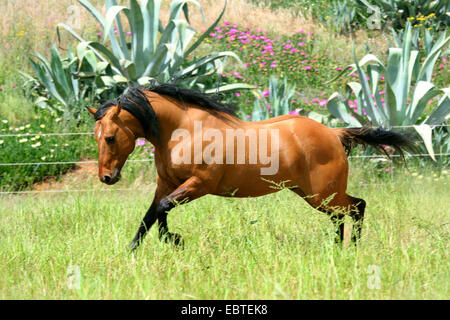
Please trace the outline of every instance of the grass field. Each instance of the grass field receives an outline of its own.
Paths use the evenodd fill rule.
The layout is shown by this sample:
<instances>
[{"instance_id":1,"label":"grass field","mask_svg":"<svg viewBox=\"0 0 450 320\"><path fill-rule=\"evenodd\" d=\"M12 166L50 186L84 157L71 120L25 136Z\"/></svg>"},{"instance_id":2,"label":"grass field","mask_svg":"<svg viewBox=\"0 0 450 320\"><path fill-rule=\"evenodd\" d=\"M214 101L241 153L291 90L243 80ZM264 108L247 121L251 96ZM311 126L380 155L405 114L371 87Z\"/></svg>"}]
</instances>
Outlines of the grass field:
<instances>
[{"instance_id":1,"label":"grass field","mask_svg":"<svg viewBox=\"0 0 450 320\"><path fill-rule=\"evenodd\" d=\"M66 182L64 189L97 189L93 192L30 195L22 196L1 196L0 204L0 299L326 299L447 299L449 295L449 270L448 249L450 213L448 187L450 177L446 170L438 174L422 171L407 173L402 168L391 178L377 176L358 166L351 169L349 192L365 199L368 203L362 241L357 249L352 246L341 248L334 244L333 228L327 216L312 209L288 189L267 197L244 199L230 199L208 196L172 210L169 216L169 228L185 237L185 249L178 249L158 241L155 227L149 234L134 257L125 250L152 198L152 170L145 167L132 170L129 165L124 175L133 178L112 188L133 188L137 191L107 191L108 187L101 186L95 175ZM69 284L71 265L79 269L81 277L79 288ZM135 178L143 169L151 173L146 176Z\"/></svg>"}]
</instances>

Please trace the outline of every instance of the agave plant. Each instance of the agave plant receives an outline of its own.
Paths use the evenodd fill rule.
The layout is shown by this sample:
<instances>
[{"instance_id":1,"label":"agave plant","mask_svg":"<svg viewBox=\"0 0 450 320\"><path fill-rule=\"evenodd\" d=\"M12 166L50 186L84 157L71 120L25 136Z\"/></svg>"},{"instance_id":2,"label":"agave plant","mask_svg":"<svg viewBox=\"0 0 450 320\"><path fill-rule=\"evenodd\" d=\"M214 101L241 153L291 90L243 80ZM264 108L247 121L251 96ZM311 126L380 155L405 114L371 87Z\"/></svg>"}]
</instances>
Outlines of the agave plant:
<instances>
[{"instance_id":1,"label":"agave plant","mask_svg":"<svg viewBox=\"0 0 450 320\"><path fill-rule=\"evenodd\" d=\"M431 126L443 123L448 119L450 112L450 88L439 89L435 87L431 81L434 65L442 50L450 42L450 37L442 37L434 45L423 62L418 59L418 51L411 48L411 26L408 22L404 35L402 48L389 48L386 67L375 55L369 54L358 61L353 49L354 64L349 67L357 72L360 82L351 82L347 84L345 98L337 92L333 93L329 98L327 106L332 115L352 126L372 125L389 127L410 125L414 127L422 138L431 157L435 160L431 139L432 139ZM423 113L431 100L440 95L436 106L424 120ZM381 77L385 80L384 86L385 98L384 103L379 93L382 86L380 82ZM356 105L350 105L349 100L352 94L356 94ZM366 71L362 68L367 65Z\"/></svg>"},{"instance_id":2,"label":"agave plant","mask_svg":"<svg viewBox=\"0 0 450 320\"><path fill-rule=\"evenodd\" d=\"M93 52L101 61L110 63L115 75L131 84L144 84L153 78L162 82L173 81L184 81L190 87L196 86L202 75L211 74L218 68L226 57L230 57L242 64L240 60L234 52L225 52L213 53L204 57L195 59L190 65L186 66L186 59L200 44L210 32L214 29L225 12L226 2L220 15L208 29L193 42L196 32L189 24L189 16L188 3L198 7L204 20L202 8L197 0L176 0L171 3L168 24L164 26L159 18L160 12L161 0L141 0L139 4L137 0L130 0L129 7L118 6L115 0L106 0L106 16L102 16L98 10L87 0L77 0L99 23L103 30L103 42L86 41L68 26L62 23L57 26L64 28L74 37ZM131 42L127 43L127 34L124 30L123 25L129 25L131 34ZM125 14L127 21L123 24L121 13ZM230 89L246 87L237 84ZM179 18L182 12L186 19ZM110 48L105 44L109 40ZM111 82L115 79L103 79ZM114 23L117 29L114 31ZM220 91L225 88L219 88Z\"/></svg>"},{"instance_id":3,"label":"agave plant","mask_svg":"<svg viewBox=\"0 0 450 320\"><path fill-rule=\"evenodd\" d=\"M288 114L290 110L291 101L295 93L295 85L289 85L285 77L282 83L276 77L272 75L269 81L269 89L263 92L259 91L255 91L254 93L257 98L254 102L251 118L252 121L259 121L278 116Z\"/></svg>"},{"instance_id":4,"label":"agave plant","mask_svg":"<svg viewBox=\"0 0 450 320\"><path fill-rule=\"evenodd\" d=\"M41 91L39 98L34 103L40 107L52 109L56 111L63 112L73 109L77 105L87 96L87 89L82 87L79 79L74 76L78 68L78 60L70 49L67 57L63 59L54 44L51 48L51 58L50 62L41 55L37 53L33 56L38 60L37 62L30 58L30 62L35 75L35 77L25 73L21 74L32 83L34 88ZM49 103L49 98L58 101L58 104Z\"/></svg>"}]
</instances>

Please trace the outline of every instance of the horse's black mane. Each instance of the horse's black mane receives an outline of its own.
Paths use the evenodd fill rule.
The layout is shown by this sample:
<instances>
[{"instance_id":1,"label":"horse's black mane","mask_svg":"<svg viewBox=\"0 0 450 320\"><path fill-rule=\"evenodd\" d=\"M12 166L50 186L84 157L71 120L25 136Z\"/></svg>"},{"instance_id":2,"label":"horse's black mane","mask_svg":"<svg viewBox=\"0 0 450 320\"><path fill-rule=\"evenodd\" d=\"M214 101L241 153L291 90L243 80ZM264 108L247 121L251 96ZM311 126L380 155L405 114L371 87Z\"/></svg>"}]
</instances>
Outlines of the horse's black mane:
<instances>
[{"instance_id":1,"label":"horse's black mane","mask_svg":"<svg viewBox=\"0 0 450 320\"><path fill-rule=\"evenodd\" d=\"M105 102L102 106L100 106L94 116L96 121L102 119L108 109L113 106L120 104L123 109L128 111L139 120L146 133L158 139L159 137L159 125L157 117L148 99L145 94L146 91L150 91L177 99L183 103L190 103L219 116L222 112L236 117L236 107L230 104L221 103L216 96L209 96L201 92L195 90L177 87L176 85L167 83L159 84L155 82L151 82L149 86L145 87L130 87L126 93L119 98Z\"/></svg>"}]
</instances>

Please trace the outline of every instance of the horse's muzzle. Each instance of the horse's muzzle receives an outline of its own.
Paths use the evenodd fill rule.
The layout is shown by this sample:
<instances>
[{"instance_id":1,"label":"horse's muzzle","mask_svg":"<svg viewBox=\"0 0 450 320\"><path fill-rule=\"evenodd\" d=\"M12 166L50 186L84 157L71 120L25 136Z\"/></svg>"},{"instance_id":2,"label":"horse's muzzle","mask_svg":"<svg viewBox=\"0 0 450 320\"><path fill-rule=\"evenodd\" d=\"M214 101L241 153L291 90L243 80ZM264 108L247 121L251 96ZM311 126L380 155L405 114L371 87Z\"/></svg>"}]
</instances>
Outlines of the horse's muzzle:
<instances>
[{"instance_id":1,"label":"horse's muzzle","mask_svg":"<svg viewBox=\"0 0 450 320\"><path fill-rule=\"evenodd\" d=\"M121 176L120 177L120 173L112 177L109 175L105 175L100 179L101 181L102 182L108 185L112 185L119 181Z\"/></svg>"}]
</instances>

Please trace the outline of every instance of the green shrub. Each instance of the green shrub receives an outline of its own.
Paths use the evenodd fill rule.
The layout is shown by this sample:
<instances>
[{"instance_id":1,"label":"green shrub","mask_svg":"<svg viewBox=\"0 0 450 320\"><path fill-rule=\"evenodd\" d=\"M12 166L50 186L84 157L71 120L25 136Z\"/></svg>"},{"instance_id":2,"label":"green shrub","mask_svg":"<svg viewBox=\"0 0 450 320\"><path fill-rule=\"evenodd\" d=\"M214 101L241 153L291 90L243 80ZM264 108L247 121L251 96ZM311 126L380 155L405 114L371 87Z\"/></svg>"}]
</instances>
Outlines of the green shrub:
<instances>
[{"instance_id":1,"label":"green shrub","mask_svg":"<svg viewBox=\"0 0 450 320\"><path fill-rule=\"evenodd\" d=\"M47 133L59 132L64 131L63 119L54 117L47 114L43 114L38 118L36 117L28 123L16 126L11 126L6 119L1 120L0 125L0 191L14 191L24 189L30 187L33 183L44 180L51 177L55 178L75 166L72 164L57 164L16 165L12 166L3 164L26 163L67 162L74 162L78 161L82 158L95 156L97 148L91 135L73 135L69 136L49 135L44 135ZM90 132L87 127L76 128L83 131ZM68 128L73 129L73 125L68 123Z\"/></svg>"}]
</instances>

